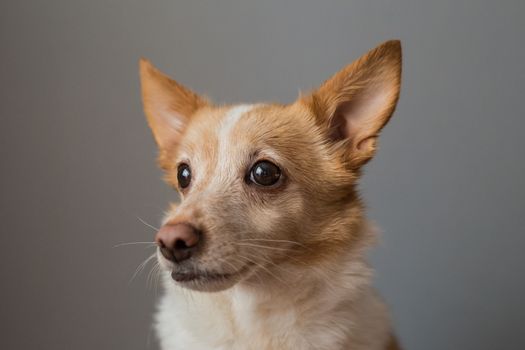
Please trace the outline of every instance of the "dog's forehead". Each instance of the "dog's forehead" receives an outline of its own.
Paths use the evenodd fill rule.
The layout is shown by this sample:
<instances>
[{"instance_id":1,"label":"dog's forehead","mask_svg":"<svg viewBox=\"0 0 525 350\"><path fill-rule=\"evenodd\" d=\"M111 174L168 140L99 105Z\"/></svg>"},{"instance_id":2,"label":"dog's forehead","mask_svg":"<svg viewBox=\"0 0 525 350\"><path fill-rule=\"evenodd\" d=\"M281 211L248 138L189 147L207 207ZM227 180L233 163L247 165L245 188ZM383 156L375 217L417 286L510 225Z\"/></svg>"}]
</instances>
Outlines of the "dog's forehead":
<instances>
[{"instance_id":1,"label":"dog's forehead","mask_svg":"<svg viewBox=\"0 0 525 350\"><path fill-rule=\"evenodd\" d=\"M208 159L215 158L221 153L228 153L232 155L238 151L245 151L249 148L253 147L271 133L273 128L270 115L268 113L268 107L263 104L241 104L232 106L215 108L201 111L189 126L183 144L183 150L188 152L195 156L199 153L204 154Z\"/></svg>"}]
</instances>

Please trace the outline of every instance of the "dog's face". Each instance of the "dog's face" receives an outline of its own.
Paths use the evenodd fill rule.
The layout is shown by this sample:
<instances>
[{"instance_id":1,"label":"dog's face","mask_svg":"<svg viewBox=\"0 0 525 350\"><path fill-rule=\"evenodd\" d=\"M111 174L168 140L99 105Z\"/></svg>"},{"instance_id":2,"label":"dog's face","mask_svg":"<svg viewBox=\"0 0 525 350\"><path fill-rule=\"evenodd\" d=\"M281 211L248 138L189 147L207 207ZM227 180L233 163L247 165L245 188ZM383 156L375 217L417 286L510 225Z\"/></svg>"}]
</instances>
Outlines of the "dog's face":
<instances>
[{"instance_id":1,"label":"dog's face","mask_svg":"<svg viewBox=\"0 0 525 350\"><path fill-rule=\"evenodd\" d=\"M344 69L322 85L318 90L288 105L263 104L227 106L215 106L162 74L145 61L141 61L141 79L145 111L160 151L159 161L166 174L166 181L180 192L181 202L170 209L156 238L159 248L158 258L163 266L172 272L173 279L182 286L196 290L211 291L223 290L242 280L261 278L263 274L278 275L282 264L309 265L349 248L359 230L361 209L354 187L361 168L374 154L377 135L392 114L399 94L401 54L399 42L392 41L383 44Z\"/></svg>"}]
</instances>

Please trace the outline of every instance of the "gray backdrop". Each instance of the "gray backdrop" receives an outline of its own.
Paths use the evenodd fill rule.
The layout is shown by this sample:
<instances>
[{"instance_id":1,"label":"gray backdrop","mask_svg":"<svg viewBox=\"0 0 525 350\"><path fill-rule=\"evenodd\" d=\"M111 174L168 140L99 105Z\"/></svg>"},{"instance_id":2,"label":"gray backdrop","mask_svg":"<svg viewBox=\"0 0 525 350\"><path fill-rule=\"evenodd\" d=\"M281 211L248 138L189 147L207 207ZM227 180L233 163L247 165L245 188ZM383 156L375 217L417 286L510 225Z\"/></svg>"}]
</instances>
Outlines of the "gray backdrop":
<instances>
[{"instance_id":1,"label":"gray backdrop","mask_svg":"<svg viewBox=\"0 0 525 350\"><path fill-rule=\"evenodd\" d=\"M114 247L117 243L152 240L154 232L138 220L137 216L156 226L166 204L177 197L162 181L154 161L156 150L142 114L137 69L138 58L143 55L183 83L222 102L270 100L293 101L299 89L311 89L352 60L386 39L401 38L404 51L403 93L396 113L382 135L379 156L369 165L361 185L373 219L383 228L382 244L370 254L377 271L376 284L392 308L396 329L406 349L525 349L525 254L525 158L524 154L525 2L464 0L253 1L14 1L0 3L1 173L0 250L0 349L157 349L150 325L156 291L145 282L149 268L129 283L137 265L152 251L139 246Z\"/></svg>"}]
</instances>

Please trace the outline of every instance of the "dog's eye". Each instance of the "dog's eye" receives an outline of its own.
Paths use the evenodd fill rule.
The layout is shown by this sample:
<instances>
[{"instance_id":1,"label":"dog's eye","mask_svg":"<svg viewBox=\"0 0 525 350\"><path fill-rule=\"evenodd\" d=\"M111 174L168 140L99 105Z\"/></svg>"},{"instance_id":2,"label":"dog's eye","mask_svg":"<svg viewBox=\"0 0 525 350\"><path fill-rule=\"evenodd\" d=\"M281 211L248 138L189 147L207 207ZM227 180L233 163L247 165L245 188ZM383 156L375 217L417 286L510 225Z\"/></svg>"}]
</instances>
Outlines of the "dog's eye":
<instances>
[{"instance_id":1,"label":"dog's eye","mask_svg":"<svg viewBox=\"0 0 525 350\"><path fill-rule=\"evenodd\" d=\"M259 161L251 168L249 176L250 176L250 181L256 184L263 186L271 186L275 184L280 179L281 175L281 171L278 166L268 161Z\"/></svg>"},{"instance_id":2,"label":"dog's eye","mask_svg":"<svg viewBox=\"0 0 525 350\"><path fill-rule=\"evenodd\" d=\"M177 178L180 188L184 188L188 187L191 181L191 170L188 164L183 163L178 166L178 169Z\"/></svg>"}]
</instances>

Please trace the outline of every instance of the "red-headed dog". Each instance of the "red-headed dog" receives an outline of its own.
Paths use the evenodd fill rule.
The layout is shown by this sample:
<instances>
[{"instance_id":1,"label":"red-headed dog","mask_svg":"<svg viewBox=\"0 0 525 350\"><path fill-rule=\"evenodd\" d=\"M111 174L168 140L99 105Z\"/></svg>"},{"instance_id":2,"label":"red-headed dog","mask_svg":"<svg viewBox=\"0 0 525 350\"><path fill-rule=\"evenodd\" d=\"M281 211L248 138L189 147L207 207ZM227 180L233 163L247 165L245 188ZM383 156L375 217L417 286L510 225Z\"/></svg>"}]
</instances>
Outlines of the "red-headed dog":
<instances>
[{"instance_id":1,"label":"red-headed dog","mask_svg":"<svg viewBox=\"0 0 525 350\"><path fill-rule=\"evenodd\" d=\"M284 349L331 349L376 350L397 349L386 308L371 286L371 270L365 260L365 251L373 241L374 233L367 221L356 187L363 166L375 154L378 135L393 113L399 96L401 73L401 47L399 41L387 41L346 67L311 93L302 95L290 105L264 104L217 106L162 74L146 60L140 62L143 102L147 118L160 151L159 162L166 175L166 181L180 192L181 202L170 209L156 238L159 261L163 269L165 290L156 319L156 327L163 350L229 349L243 350Z\"/></svg>"}]
</instances>

